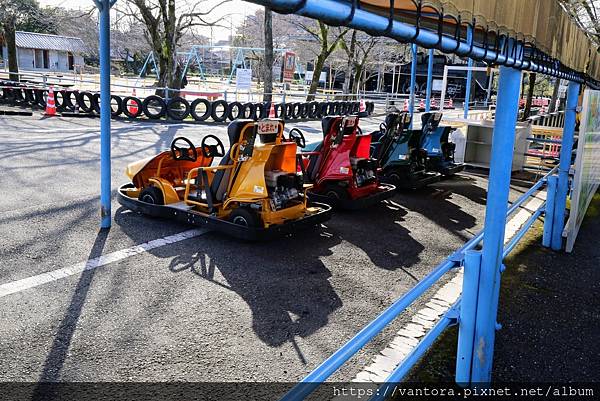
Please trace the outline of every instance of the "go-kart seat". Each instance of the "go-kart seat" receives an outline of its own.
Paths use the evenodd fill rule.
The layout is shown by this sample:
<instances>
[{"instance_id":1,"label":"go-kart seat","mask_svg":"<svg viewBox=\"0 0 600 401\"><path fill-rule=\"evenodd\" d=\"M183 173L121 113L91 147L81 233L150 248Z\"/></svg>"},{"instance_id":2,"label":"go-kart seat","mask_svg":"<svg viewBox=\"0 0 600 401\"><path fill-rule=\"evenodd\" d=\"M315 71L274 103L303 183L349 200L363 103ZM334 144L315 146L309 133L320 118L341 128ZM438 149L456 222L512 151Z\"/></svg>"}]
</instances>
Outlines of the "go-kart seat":
<instances>
[{"instance_id":1,"label":"go-kart seat","mask_svg":"<svg viewBox=\"0 0 600 401\"><path fill-rule=\"evenodd\" d=\"M221 169L216 172L211 183L211 191L214 201L221 202L226 191L231 173L231 169ZM228 125L228 135L230 143L230 148L239 142L242 131L248 124L252 124L255 122L250 119L238 119L240 120L235 120ZM228 151L225 156L221 159L220 166L231 165L233 161L231 159Z\"/></svg>"},{"instance_id":2,"label":"go-kart seat","mask_svg":"<svg viewBox=\"0 0 600 401\"><path fill-rule=\"evenodd\" d=\"M334 123L338 122L340 119L340 117L332 116L328 116L323 118L322 123L322 127L323 135L324 139L329 133Z\"/></svg>"},{"instance_id":3,"label":"go-kart seat","mask_svg":"<svg viewBox=\"0 0 600 401\"><path fill-rule=\"evenodd\" d=\"M212 202L222 202L223 198L228 186L230 176L232 172L231 169L218 169L214 175L210 187L210 192L212 196ZM241 134L245 126L254 122L253 120L245 119L238 120L235 120L228 125L228 135L230 143L230 150L233 145L239 142ZM233 161L230 156L228 151L222 158L218 166L224 166L231 165ZM204 193L199 193L195 196L191 196L187 197L191 200L206 202L207 198L205 191ZM199 174L196 179L197 188L202 188L201 182L202 178Z\"/></svg>"}]
</instances>

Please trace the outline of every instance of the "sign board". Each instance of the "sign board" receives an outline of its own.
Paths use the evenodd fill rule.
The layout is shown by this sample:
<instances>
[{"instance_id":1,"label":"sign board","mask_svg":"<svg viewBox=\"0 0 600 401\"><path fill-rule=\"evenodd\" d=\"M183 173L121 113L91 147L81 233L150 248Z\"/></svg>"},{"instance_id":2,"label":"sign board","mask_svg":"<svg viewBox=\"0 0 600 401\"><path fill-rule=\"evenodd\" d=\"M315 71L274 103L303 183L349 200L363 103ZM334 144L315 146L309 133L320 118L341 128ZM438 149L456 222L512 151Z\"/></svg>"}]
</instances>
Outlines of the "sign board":
<instances>
[{"instance_id":1,"label":"sign board","mask_svg":"<svg viewBox=\"0 0 600 401\"><path fill-rule=\"evenodd\" d=\"M258 133L262 135L263 134L277 134L279 131L279 122L275 120L262 120L258 122Z\"/></svg>"},{"instance_id":2,"label":"sign board","mask_svg":"<svg viewBox=\"0 0 600 401\"><path fill-rule=\"evenodd\" d=\"M250 69L236 68L236 90L250 90L251 88L252 70Z\"/></svg>"},{"instance_id":3,"label":"sign board","mask_svg":"<svg viewBox=\"0 0 600 401\"><path fill-rule=\"evenodd\" d=\"M571 253L578 232L590 203L600 184L600 91L586 90L584 94L575 167L574 184L571 199L570 216L565 228L565 233L567 238L566 251Z\"/></svg>"},{"instance_id":4,"label":"sign board","mask_svg":"<svg viewBox=\"0 0 600 401\"><path fill-rule=\"evenodd\" d=\"M432 82L432 91L439 92L443 91L442 90L443 84L443 80L439 79L433 79Z\"/></svg>"},{"instance_id":5,"label":"sign board","mask_svg":"<svg viewBox=\"0 0 600 401\"><path fill-rule=\"evenodd\" d=\"M283 82L290 82L293 80L295 71L296 61L296 54L293 52L287 51L284 56L283 80Z\"/></svg>"},{"instance_id":6,"label":"sign board","mask_svg":"<svg viewBox=\"0 0 600 401\"><path fill-rule=\"evenodd\" d=\"M305 81L309 82L312 81L313 75L313 71L306 71L305 74ZM326 72L321 72L320 76L319 77L319 82L326 82L326 76L327 76Z\"/></svg>"}]
</instances>

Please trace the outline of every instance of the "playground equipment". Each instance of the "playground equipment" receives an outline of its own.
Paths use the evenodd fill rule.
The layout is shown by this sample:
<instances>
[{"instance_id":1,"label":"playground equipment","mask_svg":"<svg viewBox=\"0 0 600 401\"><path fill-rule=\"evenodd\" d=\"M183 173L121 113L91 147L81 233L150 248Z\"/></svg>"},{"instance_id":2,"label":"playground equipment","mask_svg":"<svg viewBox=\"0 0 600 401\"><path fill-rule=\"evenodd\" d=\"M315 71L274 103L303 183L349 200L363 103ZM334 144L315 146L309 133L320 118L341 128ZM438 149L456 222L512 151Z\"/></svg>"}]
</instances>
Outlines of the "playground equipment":
<instances>
[{"instance_id":1,"label":"playground equipment","mask_svg":"<svg viewBox=\"0 0 600 401\"><path fill-rule=\"evenodd\" d=\"M421 115L422 125L422 134L421 148L425 151L427 156L426 163L426 170L437 172L445 176L450 176L464 170L464 164L455 162L454 156L456 145L449 140L450 133L455 129L449 126L439 126L442 119L442 113L425 113Z\"/></svg>"},{"instance_id":2,"label":"playground equipment","mask_svg":"<svg viewBox=\"0 0 600 401\"><path fill-rule=\"evenodd\" d=\"M387 184L381 184L377 176L377 161L370 158L370 147L371 137L367 135L358 135L358 128L359 118L355 116L333 116L322 119L323 140L306 146L304 136L298 128L290 130L290 139L296 141L302 150L299 156L299 165L306 181L315 185L308 193L311 199L344 209L359 209L368 207L390 197L394 194L395 186Z\"/></svg>"},{"instance_id":3,"label":"playground equipment","mask_svg":"<svg viewBox=\"0 0 600 401\"><path fill-rule=\"evenodd\" d=\"M165 151L156 156L129 165L126 172L132 182L119 188L118 201L127 208L150 215L173 219L210 228L242 239L259 240L295 232L301 227L313 226L329 218L331 209L328 205L308 202L301 176L296 173L296 143L283 141L283 120L238 120L229 124L228 131L230 150L226 153L222 142L214 135L204 136L200 147L195 147L188 138L180 137L173 139L170 151ZM210 166L215 157L222 157L219 166ZM261 143L255 143L257 136Z\"/></svg>"},{"instance_id":4,"label":"playground equipment","mask_svg":"<svg viewBox=\"0 0 600 401\"><path fill-rule=\"evenodd\" d=\"M378 161L381 169L382 181L391 183L399 188L414 189L439 181L439 174L431 173L426 171L427 152L421 148L422 138L422 131L409 129L411 118L410 114L404 112L393 112L387 115L384 123L380 124L380 130L372 133L373 143L371 147L371 156Z\"/></svg>"}]
</instances>

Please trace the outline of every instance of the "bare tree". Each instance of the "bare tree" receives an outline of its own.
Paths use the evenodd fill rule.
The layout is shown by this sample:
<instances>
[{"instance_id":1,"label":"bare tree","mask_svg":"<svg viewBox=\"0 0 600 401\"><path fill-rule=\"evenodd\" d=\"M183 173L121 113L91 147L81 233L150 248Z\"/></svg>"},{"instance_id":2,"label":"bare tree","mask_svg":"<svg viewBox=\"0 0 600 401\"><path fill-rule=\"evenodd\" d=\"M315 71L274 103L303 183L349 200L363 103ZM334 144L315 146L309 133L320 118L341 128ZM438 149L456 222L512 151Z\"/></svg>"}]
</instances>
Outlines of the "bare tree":
<instances>
[{"instance_id":1,"label":"bare tree","mask_svg":"<svg viewBox=\"0 0 600 401\"><path fill-rule=\"evenodd\" d=\"M119 9L120 14L145 25L146 31L146 38L157 58L159 70L158 86L179 89L181 85L181 74L176 55L177 48L184 34L197 27L218 26L225 16L213 19L209 19L212 13L220 6L231 0L222 0L210 6L208 0L199 0L189 1L181 0L177 2L181 6L176 6L176 0L123 0ZM162 90L157 92L162 95Z\"/></svg>"},{"instance_id":2,"label":"bare tree","mask_svg":"<svg viewBox=\"0 0 600 401\"><path fill-rule=\"evenodd\" d=\"M273 64L274 60L273 51L273 34L272 13L271 9L265 7L264 26L264 46L265 50L264 55L263 73L264 87L263 101L272 101L273 83Z\"/></svg>"},{"instance_id":3,"label":"bare tree","mask_svg":"<svg viewBox=\"0 0 600 401\"><path fill-rule=\"evenodd\" d=\"M309 34L313 41L319 44L318 51L314 65L313 76L308 92L307 101L314 100L318 86L320 74L325 65L325 62L338 46L348 31L350 29L332 28L320 21L317 21L316 25L307 24L305 19L295 19L291 22L304 32Z\"/></svg>"}]
</instances>

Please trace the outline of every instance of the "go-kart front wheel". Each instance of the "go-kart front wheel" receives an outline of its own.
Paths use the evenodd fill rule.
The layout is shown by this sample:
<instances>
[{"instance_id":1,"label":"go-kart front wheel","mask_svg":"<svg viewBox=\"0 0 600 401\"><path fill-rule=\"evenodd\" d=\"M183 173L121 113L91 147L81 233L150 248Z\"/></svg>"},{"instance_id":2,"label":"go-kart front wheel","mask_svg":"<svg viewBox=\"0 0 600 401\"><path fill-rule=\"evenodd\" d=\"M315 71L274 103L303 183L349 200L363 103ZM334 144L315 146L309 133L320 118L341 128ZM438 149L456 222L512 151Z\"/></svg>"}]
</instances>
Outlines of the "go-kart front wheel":
<instances>
[{"instance_id":1,"label":"go-kart front wheel","mask_svg":"<svg viewBox=\"0 0 600 401\"><path fill-rule=\"evenodd\" d=\"M237 207L230 215L230 221L235 224L246 227L253 228L262 227L261 223L260 218L257 213L250 209L243 207Z\"/></svg>"},{"instance_id":2,"label":"go-kart front wheel","mask_svg":"<svg viewBox=\"0 0 600 401\"><path fill-rule=\"evenodd\" d=\"M138 199L143 202L155 205L164 205L164 199L163 194L160 188L153 186L149 186L141 191L140 195L139 195Z\"/></svg>"}]
</instances>

